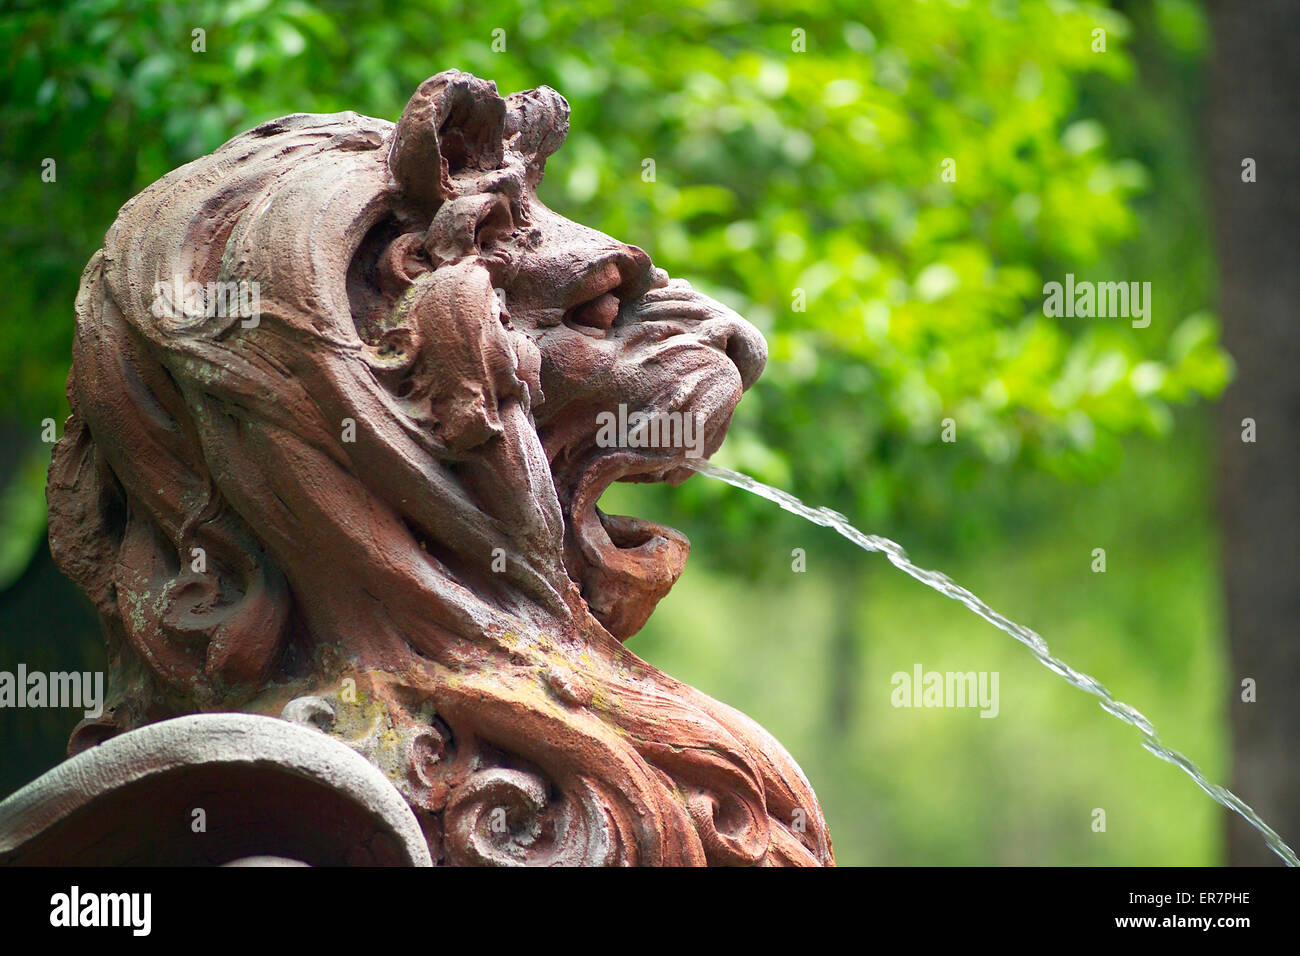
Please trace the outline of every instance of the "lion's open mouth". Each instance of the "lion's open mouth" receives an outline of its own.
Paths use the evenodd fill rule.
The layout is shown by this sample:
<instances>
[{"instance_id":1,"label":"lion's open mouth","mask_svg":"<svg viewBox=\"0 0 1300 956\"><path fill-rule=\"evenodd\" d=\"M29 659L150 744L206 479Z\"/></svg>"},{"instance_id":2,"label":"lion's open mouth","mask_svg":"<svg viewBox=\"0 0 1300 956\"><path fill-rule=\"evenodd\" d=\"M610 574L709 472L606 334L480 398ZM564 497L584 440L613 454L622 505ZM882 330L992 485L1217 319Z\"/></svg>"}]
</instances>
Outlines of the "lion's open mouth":
<instances>
[{"instance_id":1,"label":"lion's open mouth","mask_svg":"<svg viewBox=\"0 0 1300 956\"><path fill-rule=\"evenodd\" d=\"M542 359L541 379L547 398L533 409L565 520L564 563L592 614L613 635L624 640L639 630L682 572L690 546L685 536L672 528L637 518L605 514L596 506L602 494L615 481L680 483L693 474L689 461L709 458L721 445L743 391L761 374L767 349L759 332L722 304L661 273L661 282L634 301L623 303L605 337L594 339L565 325L545 328L538 338Z\"/></svg>"},{"instance_id":2,"label":"lion's open mouth","mask_svg":"<svg viewBox=\"0 0 1300 956\"><path fill-rule=\"evenodd\" d=\"M590 456L583 465L567 508L566 565L596 619L609 631L623 641L638 631L681 573L689 551L689 542L683 533L665 525L628 516L606 514L596 506L602 494L615 481L682 483L692 473L681 450L643 450L615 449Z\"/></svg>"}]
</instances>

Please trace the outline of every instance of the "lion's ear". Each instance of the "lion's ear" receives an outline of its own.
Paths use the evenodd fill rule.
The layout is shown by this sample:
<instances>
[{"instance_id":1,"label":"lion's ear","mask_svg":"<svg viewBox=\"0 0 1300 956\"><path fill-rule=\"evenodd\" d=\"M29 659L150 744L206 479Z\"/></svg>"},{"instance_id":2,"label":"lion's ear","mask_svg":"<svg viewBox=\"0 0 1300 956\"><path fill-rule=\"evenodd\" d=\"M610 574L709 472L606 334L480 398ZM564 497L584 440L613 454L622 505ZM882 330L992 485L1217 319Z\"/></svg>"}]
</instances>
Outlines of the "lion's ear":
<instances>
[{"instance_id":1,"label":"lion's ear","mask_svg":"<svg viewBox=\"0 0 1300 956\"><path fill-rule=\"evenodd\" d=\"M397 125L388 157L390 171L410 199L429 210L454 194L451 176L465 168L487 171L499 168L503 164L506 103L498 94L496 84L460 71L450 70L435 75L421 84L406 105Z\"/></svg>"},{"instance_id":2,"label":"lion's ear","mask_svg":"<svg viewBox=\"0 0 1300 956\"><path fill-rule=\"evenodd\" d=\"M555 90L544 86L535 89L511 94L506 100L505 133L512 151L524 157L530 185L535 187L541 179L546 158L556 152L563 143L569 130L570 107L565 98Z\"/></svg>"}]
</instances>

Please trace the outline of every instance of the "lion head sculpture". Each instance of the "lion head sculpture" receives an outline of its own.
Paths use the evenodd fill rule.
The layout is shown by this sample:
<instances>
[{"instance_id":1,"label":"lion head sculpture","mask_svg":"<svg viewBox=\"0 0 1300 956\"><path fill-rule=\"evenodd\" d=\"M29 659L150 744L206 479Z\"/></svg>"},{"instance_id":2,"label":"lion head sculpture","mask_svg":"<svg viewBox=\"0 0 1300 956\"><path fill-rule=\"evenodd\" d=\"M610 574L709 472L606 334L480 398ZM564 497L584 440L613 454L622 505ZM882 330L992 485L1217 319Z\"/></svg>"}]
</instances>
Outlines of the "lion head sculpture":
<instances>
[{"instance_id":1,"label":"lion head sculpture","mask_svg":"<svg viewBox=\"0 0 1300 956\"><path fill-rule=\"evenodd\" d=\"M418 815L434 859L454 863L673 864L824 864L833 858L814 792L788 753L751 719L654 669L623 647L682 571L689 544L678 531L599 511L599 496L613 480L680 482L691 474L682 445L599 441L600 416L621 407L698 423L697 452L710 455L721 443L737 401L762 371L767 352L760 333L728 309L654 267L645 252L556 215L535 196L545 161L567 135L569 104L548 87L500 98L494 84L451 70L422 83L395 124L354 114L293 115L266 123L166 176L127 203L85 271L78 298L68 429L55 450L48 489L51 548L60 566L95 602L110 650L110 705L102 719L78 726L69 747L75 752L128 729L194 711L244 710L309 723L346 742L389 774Z\"/></svg>"}]
</instances>

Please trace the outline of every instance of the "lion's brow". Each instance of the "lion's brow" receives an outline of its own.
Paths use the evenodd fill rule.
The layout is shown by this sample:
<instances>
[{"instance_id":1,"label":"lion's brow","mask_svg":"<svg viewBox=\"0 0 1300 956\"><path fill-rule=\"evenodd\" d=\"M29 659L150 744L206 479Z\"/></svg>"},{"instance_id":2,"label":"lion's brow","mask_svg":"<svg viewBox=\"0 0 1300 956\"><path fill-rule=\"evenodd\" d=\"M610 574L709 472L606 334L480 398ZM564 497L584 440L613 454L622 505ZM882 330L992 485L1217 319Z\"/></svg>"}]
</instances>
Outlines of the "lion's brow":
<instances>
[{"instance_id":1,"label":"lion's brow","mask_svg":"<svg viewBox=\"0 0 1300 956\"><path fill-rule=\"evenodd\" d=\"M612 249L604 254L574 264L575 273L573 281L566 290L566 307L572 307L589 301L605 293L636 284L650 274L653 266L647 255L642 262L627 249ZM617 272L610 282L598 281L603 279L605 272L612 265ZM628 289L634 294L640 289Z\"/></svg>"},{"instance_id":2,"label":"lion's brow","mask_svg":"<svg viewBox=\"0 0 1300 956\"><path fill-rule=\"evenodd\" d=\"M573 265L572 281L568 283L565 293L566 307L576 306L618 288L625 280L622 264L629 258L617 250L593 259L583 260Z\"/></svg>"}]
</instances>

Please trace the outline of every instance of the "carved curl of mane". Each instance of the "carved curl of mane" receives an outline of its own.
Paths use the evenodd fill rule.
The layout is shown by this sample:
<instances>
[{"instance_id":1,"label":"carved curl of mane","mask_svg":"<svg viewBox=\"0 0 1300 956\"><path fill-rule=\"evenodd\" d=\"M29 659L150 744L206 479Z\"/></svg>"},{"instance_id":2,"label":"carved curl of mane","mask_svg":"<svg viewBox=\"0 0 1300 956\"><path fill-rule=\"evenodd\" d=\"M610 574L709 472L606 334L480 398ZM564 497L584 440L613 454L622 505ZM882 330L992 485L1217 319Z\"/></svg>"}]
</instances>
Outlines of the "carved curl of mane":
<instances>
[{"instance_id":1,"label":"carved curl of mane","mask_svg":"<svg viewBox=\"0 0 1300 956\"><path fill-rule=\"evenodd\" d=\"M565 517L533 415L544 374L537 346L510 323L495 292L538 247L529 219L544 161L565 139L569 105L546 87L501 99L493 85L453 71L425 81L397 125L351 113L290 116L262 125L158 181L124 206L81 280L69 394L73 412L53 460L48 488L51 548L61 568L91 597L101 618L111 658L109 711L74 732L72 751L128 729L190 711L242 710L307 721L345 741L387 771L422 819L434 858L454 863L672 864L812 864L832 861L824 821L808 782L780 745L750 719L647 665L597 621L565 567ZM257 283L260 319L158 310L158 284Z\"/></svg>"}]
</instances>

